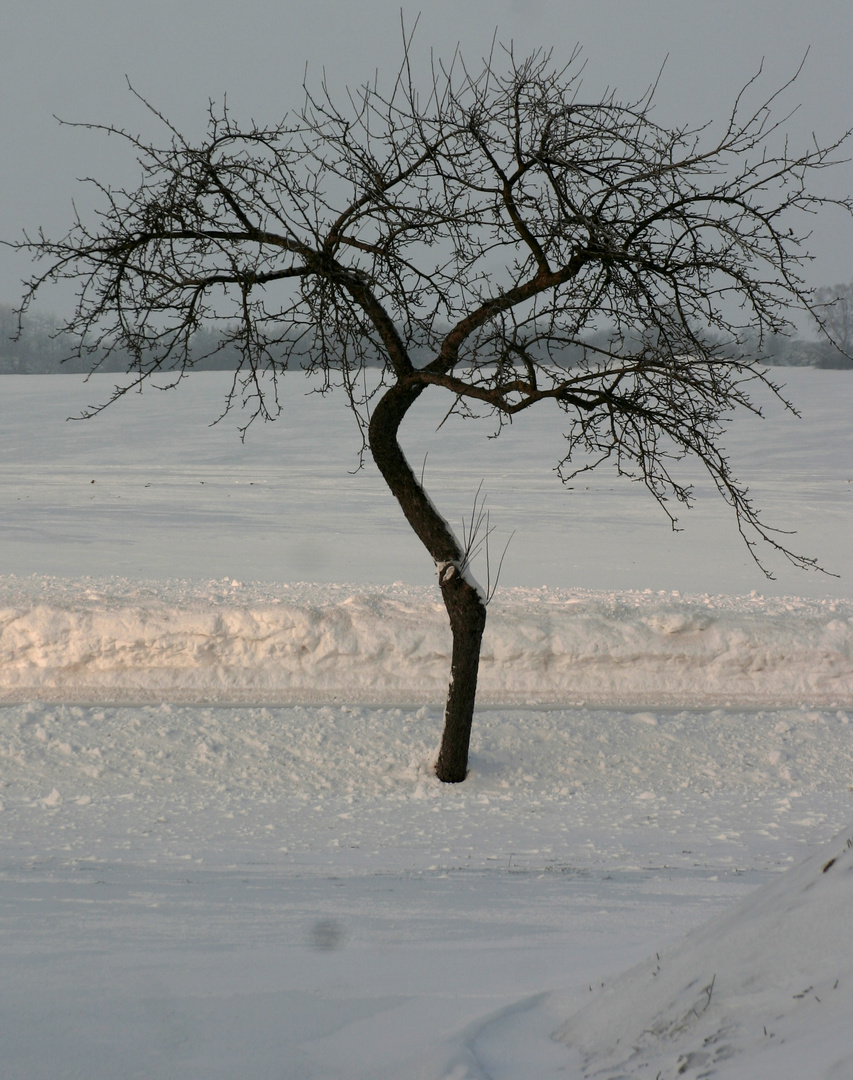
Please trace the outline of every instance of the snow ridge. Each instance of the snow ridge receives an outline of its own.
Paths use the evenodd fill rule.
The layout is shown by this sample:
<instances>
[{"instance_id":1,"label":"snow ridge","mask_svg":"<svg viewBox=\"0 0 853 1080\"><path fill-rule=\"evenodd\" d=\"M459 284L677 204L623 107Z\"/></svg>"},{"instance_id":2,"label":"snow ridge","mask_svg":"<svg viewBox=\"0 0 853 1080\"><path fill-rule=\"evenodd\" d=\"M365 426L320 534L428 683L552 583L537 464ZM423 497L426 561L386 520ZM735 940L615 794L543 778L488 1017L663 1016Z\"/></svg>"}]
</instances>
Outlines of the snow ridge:
<instances>
[{"instance_id":1,"label":"snow ridge","mask_svg":"<svg viewBox=\"0 0 853 1080\"><path fill-rule=\"evenodd\" d=\"M438 591L430 588L243 584L234 580L135 582L123 578L70 580L37 577L0 579L0 701L75 700L82 703L181 702L284 704L337 701L370 704L441 702L449 668L450 634ZM632 592L518 588L499 590L491 604L481 661L480 702L515 704L832 705L853 705L853 604L849 601Z\"/></svg>"}]
</instances>

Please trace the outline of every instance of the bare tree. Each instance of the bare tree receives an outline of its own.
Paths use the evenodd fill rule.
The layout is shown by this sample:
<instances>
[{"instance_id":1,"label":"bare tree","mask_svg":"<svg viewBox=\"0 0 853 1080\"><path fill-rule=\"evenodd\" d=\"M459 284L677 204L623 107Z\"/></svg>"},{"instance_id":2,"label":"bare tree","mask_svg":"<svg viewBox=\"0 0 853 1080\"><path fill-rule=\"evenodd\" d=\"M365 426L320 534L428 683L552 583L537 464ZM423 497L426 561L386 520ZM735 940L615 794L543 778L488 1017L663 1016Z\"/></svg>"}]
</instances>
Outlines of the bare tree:
<instances>
[{"instance_id":1,"label":"bare tree","mask_svg":"<svg viewBox=\"0 0 853 1080\"><path fill-rule=\"evenodd\" d=\"M470 574L469 553L428 497L401 450L397 432L406 415L425 391L446 393L449 412L496 417L499 428L533 405L561 409L566 418L559 472L564 481L605 461L646 487L675 523L672 504L690 504L692 493L672 469L686 454L699 460L728 504L751 553L764 541L802 567L815 563L789 551L765 524L731 469L720 440L731 409L758 411L749 390L759 383L780 394L744 343L788 330L791 306L814 312L800 273L806 254L799 222L829 201L811 193L812 175L833 164L840 142L793 153L773 112L782 89L753 108L754 79L719 126L666 128L653 119L653 88L636 101L583 100L577 52L560 68L543 52L519 61L510 50L497 51L473 74L460 58L434 67L423 94L417 90L408 48L390 91L369 84L338 106L325 86L276 126L238 125L225 106L210 106L206 138L191 143L152 105L167 134L161 146L110 125L101 129L130 143L142 169L138 187L116 190L95 181L103 206L90 223L78 216L64 238L26 237L19 245L47 265L28 282L22 310L45 284L66 278L78 283L78 302L65 329L95 358L114 348L130 350L135 378L115 391L117 397L163 371L177 382L194 364L189 342L200 325L221 324L223 344L240 351L228 404L241 403L252 417L272 418L278 410L277 383L289 366L306 366L346 392L369 452L435 565L453 636L450 685L436 773L445 782L464 780L487 600Z\"/></svg>"}]
</instances>

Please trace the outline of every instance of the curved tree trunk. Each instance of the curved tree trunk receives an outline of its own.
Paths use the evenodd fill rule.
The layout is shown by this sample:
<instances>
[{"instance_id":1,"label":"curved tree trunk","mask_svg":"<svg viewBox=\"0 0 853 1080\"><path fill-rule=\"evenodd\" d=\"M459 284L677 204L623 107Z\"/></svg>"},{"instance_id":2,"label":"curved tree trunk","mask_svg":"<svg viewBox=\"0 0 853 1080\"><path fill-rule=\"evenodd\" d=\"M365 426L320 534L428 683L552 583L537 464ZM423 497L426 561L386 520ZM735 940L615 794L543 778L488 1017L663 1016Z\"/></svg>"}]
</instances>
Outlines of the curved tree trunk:
<instances>
[{"instance_id":1,"label":"curved tree trunk","mask_svg":"<svg viewBox=\"0 0 853 1080\"><path fill-rule=\"evenodd\" d=\"M387 390L373 411L369 427L369 446L374 460L412 527L436 563L443 599L449 616L453 640L450 683L445 711L444 726L436 768L438 779L450 783L461 782L466 777L470 735L475 701L481 642L486 620L486 608L483 596L463 571L464 553L450 527L431 502L412 471L399 445L397 433L403 417L425 388L423 384L401 382Z\"/></svg>"}]
</instances>

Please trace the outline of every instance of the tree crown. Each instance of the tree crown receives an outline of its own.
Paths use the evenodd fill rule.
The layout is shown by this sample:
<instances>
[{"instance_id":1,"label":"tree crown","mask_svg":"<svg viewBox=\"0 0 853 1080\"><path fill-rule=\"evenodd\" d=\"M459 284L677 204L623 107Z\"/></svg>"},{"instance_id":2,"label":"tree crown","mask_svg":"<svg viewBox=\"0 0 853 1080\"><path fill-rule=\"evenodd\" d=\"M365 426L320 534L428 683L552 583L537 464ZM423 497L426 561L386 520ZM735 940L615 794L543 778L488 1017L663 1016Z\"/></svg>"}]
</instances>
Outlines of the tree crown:
<instances>
[{"instance_id":1,"label":"tree crown","mask_svg":"<svg viewBox=\"0 0 853 1080\"><path fill-rule=\"evenodd\" d=\"M344 387L365 431L372 396L388 384L448 390L451 411L496 415L499 426L540 401L551 401L566 413L563 479L604 460L645 484L671 517L670 500L689 504L693 491L673 474L672 462L689 453L699 459L734 512L751 551L761 537L800 563L763 524L720 447L727 416L736 407L759 411L749 391L756 380L781 393L746 347L792 329L791 307L807 311L827 328L802 277L809 216L830 201L851 212L851 201L821 198L810 191L814 174L836 163L842 142L792 152L774 115L783 89L750 108L755 82L746 85L722 126L666 128L653 120L653 89L635 101L584 101L577 53L561 68L543 51L519 61L510 49L495 53L473 74L458 55L448 67L437 65L423 95L414 84L407 51L390 93L368 84L339 108L324 87L275 127L240 126L225 107L210 106L206 138L191 144L158 112L169 135L161 146L109 125L103 129L128 141L138 156L142 176L136 188L115 190L96 181L104 204L93 225L77 218L65 238L27 237L21 245L47 265L29 281L23 307L46 282L69 277L80 286L76 311L65 328L80 340L79 350L128 349L136 378L116 396L164 370L179 379L194 365L191 340L200 326L218 321L226 328L219 344L240 349L229 404L242 398L251 418L275 416L277 378L294 362Z\"/></svg>"}]
</instances>

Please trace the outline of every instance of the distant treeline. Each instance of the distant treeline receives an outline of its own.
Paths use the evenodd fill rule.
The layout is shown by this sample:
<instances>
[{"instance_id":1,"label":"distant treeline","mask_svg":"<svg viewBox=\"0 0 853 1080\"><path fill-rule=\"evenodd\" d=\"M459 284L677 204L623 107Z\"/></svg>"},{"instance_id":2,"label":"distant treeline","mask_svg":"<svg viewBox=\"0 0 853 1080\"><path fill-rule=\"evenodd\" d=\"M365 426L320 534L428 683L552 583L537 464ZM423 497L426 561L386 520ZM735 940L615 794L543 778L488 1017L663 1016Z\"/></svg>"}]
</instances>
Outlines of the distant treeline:
<instances>
[{"instance_id":1,"label":"distant treeline","mask_svg":"<svg viewBox=\"0 0 853 1080\"><path fill-rule=\"evenodd\" d=\"M69 339L55 333L56 320L49 316L27 315L22 334L17 338L18 320L13 308L6 305L0 305L0 374L88 373L97 365L100 371L114 373L127 372L131 367L132 359L129 353L116 349L109 353L85 355L81 357L68 356L73 352L73 346ZM196 365L198 370L234 370L237 357L236 349L225 347L215 355L200 359ZM196 334L196 351L199 356L215 350L218 343L216 331L203 329Z\"/></svg>"},{"instance_id":2,"label":"distant treeline","mask_svg":"<svg viewBox=\"0 0 853 1080\"><path fill-rule=\"evenodd\" d=\"M54 332L54 320L48 316L28 315L23 333L17 338L17 316L9 305L0 305L0 374L89 373L97 363L99 371L116 373L127 372L132 364L131 355L115 349L109 354L69 358L69 341ZM755 349L759 359L771 366L810 366L820 368L853 369L853 359L845 355L828 342L776 336ZM239 363L239 352L233 344L221 345L215 329L201 328L193 339L193 351L198 358L193 364L194 370L235 370ZM573 350L564 350L560 360L568 366L581 357L582 351L579 347Z\"/></svg>"}]
</instances>

